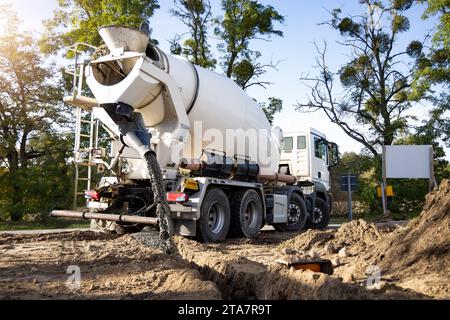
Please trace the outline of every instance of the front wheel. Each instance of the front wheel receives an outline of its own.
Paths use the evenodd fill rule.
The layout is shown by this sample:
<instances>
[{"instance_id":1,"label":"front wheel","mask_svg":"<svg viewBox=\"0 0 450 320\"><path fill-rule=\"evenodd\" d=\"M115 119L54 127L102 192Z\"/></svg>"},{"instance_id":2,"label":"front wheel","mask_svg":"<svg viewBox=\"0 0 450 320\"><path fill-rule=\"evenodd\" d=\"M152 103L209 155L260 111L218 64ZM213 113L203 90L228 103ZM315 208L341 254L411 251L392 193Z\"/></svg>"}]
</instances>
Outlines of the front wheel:
<instances>
[{"instance_id":1,"label":"front wheel","mask_svg":"<svg viewBox=\"0 0 450 320\"><path fill-rule=\"evenodd\" d=\"M278 231L285 232L293 232L302 230L306 224L308 215L306 206L305 201L300 195L296 193L292 193L290 199L287 217L288 222L284 224L276 224L272 226Z\"/></svg>"},{"instance_id":2,"label":"front wheel","mask_svg":"<svg viewBox=\"0 0 450 320\"><path fill-rule=\"evenodd\" d=\"M213 188L207 191L203 200L200 211L200 218L197 223L198 238L205 242L216 242L225 240L230 226L230 205L226 195L221 189Z\"/></svg>"},{"instance_id":3,"label":"front wheel","mask_svg":"<svg viewBox=\"0 0 450 320\"><path fill-rule=\"evenodd\" d=\"M320 230L327 228L330 220L330 208L326 201L321 198L316 198L315 200L315 204L314 211L311 215L308 222L308 227L314 229L322 229Z\"/></svg>"}]
</instances>

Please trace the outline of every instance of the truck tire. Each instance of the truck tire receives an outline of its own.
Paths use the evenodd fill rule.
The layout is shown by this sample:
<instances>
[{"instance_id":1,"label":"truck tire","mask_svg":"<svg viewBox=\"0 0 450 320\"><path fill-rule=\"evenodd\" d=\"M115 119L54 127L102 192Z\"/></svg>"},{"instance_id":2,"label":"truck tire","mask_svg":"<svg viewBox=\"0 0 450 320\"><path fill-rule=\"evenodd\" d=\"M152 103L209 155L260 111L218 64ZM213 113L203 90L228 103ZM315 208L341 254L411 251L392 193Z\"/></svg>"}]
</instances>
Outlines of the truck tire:
<instances>
[{"instance_id":1,"label":"truck tire","mask_svg":"<svg viewBox=\"0 0 450 320\"><path fill-rule=\"evenodd\" d=\"M201 206L200 213L200 218L197 223L198 238L205 242L216 242L225 240L229 230L230 222L230 205L227 196L222 190L215 188L211 188L206 193Z\"/></svg>"},{"instance_id":2,"label":"truck tire","mask_svg":"<svg viewBox=\"0 0 450 320\"><path fill-rule=\"evenodd\" d=\"M234 237L239 237L254 238L258 235L263 223L263 205L259 194L254 190L242 190L235 192L231 198L231 215L229 236Z\"/></svg>"},{"instance_id":3,"label":"truck tire","mask_svg":"<svg viewBox=\"0 0 450 320\"><path fill-rule=\"evenodd\" d=\"M302 230L305 226L307 221L308 215L306 206L305 201L300 195L296 193L292 193L290 199L288 211L288 222L284 224L274 224L273 226L277 231L286 232L293 232Z\"/></svg>"},{"instance_id":4,"label":"truck tire","mask_svg":"<svg viewBox=\"0 0 450 320\"><path fill-rule=\"evenodd\" d=\"M307 228L318 229L326 229L328 226L330 219L331 214L330 209L326 201L321 198L316 197L315 202L315 206L311 216L309 217L307 226L309 227Z\"/></svg>"}]
</instances>

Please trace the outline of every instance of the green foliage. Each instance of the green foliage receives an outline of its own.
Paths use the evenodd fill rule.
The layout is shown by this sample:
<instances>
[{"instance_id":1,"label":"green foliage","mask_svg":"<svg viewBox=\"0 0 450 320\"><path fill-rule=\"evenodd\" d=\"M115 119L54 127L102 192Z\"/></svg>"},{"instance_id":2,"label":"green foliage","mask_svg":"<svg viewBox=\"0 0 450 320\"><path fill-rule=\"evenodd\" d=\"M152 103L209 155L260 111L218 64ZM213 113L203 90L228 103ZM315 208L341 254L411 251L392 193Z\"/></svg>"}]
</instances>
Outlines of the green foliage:
<instances>
[{"instance_id":1,"label":"green foliage","mask_svg":"<svg viewBox=\"0 0 450 320\"><path fill-rule=\"evenodd\" d=\"M190 37L184 41L184 46L179 45L179 41L181 37L177 36L171 43L171 52L174 54L181 54L187 57L195 64L205 68L215 68L216 62L210 51L207 36L208 26L212 23L211 12L211 7L208 0L174 0L175 9L170 10L171 14L181 20L188 28Z\"/></svg>"},{"instance_id":2,"label":"green foliage","mask_svg":"<svg viewBox=\"0 0 450 320\"><path fill-rule=\"evenodd\" d=\"M242 60L236 63L233 70L235 81L240 87L245 88L250 79L253 77L255 70L254 64L248 59L242 59Z\"/></svg>"},{"instance_id":3,"label":"green foliage","mask_svg":"<svg viewBox=\"0 0 450 320\"><path fill-rule=\"evenodd\" d=\"M268 120L271 125L273 124L274 116L278 113L282 111L283 106L283 102L281 99L273 97L268 98L268 103L260 103L260 105L264 112Z\"/></svg>"},{"instance_id":4,"label":"green foliage","mask_svg":"<svg viewBox=\"0 0 450 320\"><path fill-rule=\"evenodd\" d=\"M280 14L270 5L264 5L255 0L222 0L221 3L224 13L224 17L216 21L217 25L215 29L215 33L222 41L219 48L224 54L222 64L224 68L226 75L231 78L235 67L240 65L235 63L240 59L248 59L252 54L250 47L251 40L260 39L269 39L273 36L283 36L283 32L279 30L275 29L274 23L284 23L284 17Z\"/></svg>"},{"instance_id":5,"label":"green foliage","mask_svg":"<svg viewBox=\"0 0 450 320\"><path fill-rule=\"evenodd\" d=\"M359 178L358 183L358 189L353 198L359 203L358 209L356 210L356 214L363 214L378 211L378 201L376 193L377 181L376 173L378 165L378 163L371 155L365 154L357 154L353 152L347 152L341 155L341 160L338 165L332 168L330 172L331 174L332 188L331 186L333 200L343 202L347 201L347 194L340 191L340 175L349 173L358 174Z\"/></svg>"},{"instance_id":6,"label":"green foliage","mask_svg":"<svg viewBox=\"0 0 450 320\"><path fill-rule=\"evenodd\" d=\"M232 77L237 84L244 90L246 90L252 86L260 86L266 89L268 85L273 83L259 79L266 73L268 68L276 69L277 63L275 64L271 62L264 64L257 61L262 55L258 52L249 52L246 57L236 62L233 68Z\"/></svg>"},{"instance_id":7,"label":"green foliage","mask_svg":"<svg viewBox=\"0 0 450 320\"><path fill-rule=\"evenodd\" d=\"M22 167L15 171L7 171L0 175L0 213L1 211L0 221L6 221L8 220L17 221L28 215L39 215L44 219L52 209L61 209L70 207L73 196L73 167L66 162L72 152L73 145L72 139L68 140L68 136L63 136L47 133L38 140L34 141L35 148L39 148L43 152L42 156L31 161L26 168Z\"/></svg>"},{"instance_id":8,"label":"green foliage","mask_svg":"<svg viewBox=\"0 0 450 320\"><path fill-rule=\"evenodd\" d=\"M381 200L377 195L377 187L379 184L379 172L381 172L381 162L375 158L370 154L349 152L342 155L340 163L335 167L331 169L332 195L335 202L345 203L347 200L347 194L340 191L340 175L350 173L358 174L359 178L358 183L358 188L353 197L357 204L355 207L357 215L378 214L382 213ZM426 195L429 191L429 181L424 179L389 179L387 184L392 186L394 191L394 197L388 202L388 209L393 213L399 213L407 217L416 213L418 209L422 207ZM450 178L449 164L445 159L445 154L442 148L429 133L420 129L416 132L418 133L407 135L395 141L395 144L403 144L407 145L414 144L432 144L434 148L434 158L435 174L438 181Z\"/></svg>"},{"instance_id":9,"label":"green foliage","mask_svg":"<svg viewBox=\"0 0 450 320\"><path fill-rule=\"evenodd\" d=\"M427 99L434 106L430 113L430 118L428 122L428 127L433 127L437 133L436 136L443 139L450 146L450 120L447 115L449 110L449 98L448 90L450 86L450 0L430 0L426 1L420 0L419 3L426 3L426 9L423 15L424 20L432 16L437 18L438 22L432 35L432 46L427 51L423 50L421 52L415 51L414 54L418 57L416 65L415 76L413 87L413 96L420 96L427 95Z\"/></svg>"},{"instance_id":10,"label":"green foliage","mask_svg":"<svg viewBox=\"0 0 450 320\"><path fill-rule=\"evenodd\" d=\"M19 220L25 213L47 213L48 209L57 203L64 202L70 189L67 184L69 172L66 163L67 157L67 151L71 144L66 141L57 133L63 126L67 125L70 112L62 103L62 91L53 66L45 66L34 39L27 33L19 31L17 17L13 14L7 17L8 25L7 32L0 37L0 196L0 205L1 219Z\"/></svg>"},{"instance_id":11,"label":"green foliage","mask_svg":"<svg viewBox=\"0 0 450 320\"><path fill-rule=\"evenodd\" d=\"M413 101L421 100L424 95L411 95L411 86L414 80L412 76L413 69L412 62L421 57L421 43L414 41L406 47L400 45L399 36L409 30L410 23L405 13L414 2L405 0L388 1L360 0L362 15L345 16L339 8L331 11L331 20L324 23L340 33L343 39L340 44L348 48L350 59L334 74L327 65L326 47L322 50L318 48L319 57L317 58L319 73L313 77L301 77L302 80L315 83L309 85L311 92L308 102L298 104L298 111L311 111L321 110L349 136L367 148L375 157L379 157L379 152L381 145L390 145L400 133L407 130L410 117L406 111L411 108ZM336 83L337 75L344 92L338 91Z\"/></svg>"},{"instance_id":12,"label":"green foliage","mask_svg":"<svg viewBox=\"0 0 450 320\"><path fill-rule=\"evenodd\" d=\"M414 2L414 0L393 0L392 3L392 8L396 10L406 10L410 9Z\"/></svg>"},{"instance_id":13,"label":"green foliage","mask_svg":"<svg viewBox=\"0 0 450 320\"><path fill-rule=\"evenodd\" d=\"M422 17L426 19L433 16L437 16L439 21L434 34L432 40L435 46L442 47L449 47L450 43L450 17L449 13L450 5L450 0L419 0L420 3L426 3L427 7Z\"/></svg>"},{"instance_id":14,"label":"green foliage","mask_svg":"<svg viewBox=\"0 0 450 320\"><path fill-rule=\"evenodd\" d=\"M155 11L159 6L157 0L98 0L94 1L88 0L58 0L58 9L55 10L53 18L45 21L46 32L40 42L43 52L49 54L53 54L63 47L69 46L77 42L82 42L97 46L101 45L101 39L98 33L98 29L102 26L109 25L119 25L136 28L143 22L152 17Z\"/></svg>"},{"instance_id":15,"label":"green foliage","mask_svg":"<svg viewBox=\"0 0 450 320\"><path fill-rule=\"evenodd\" d=\"M274 27L275 22L283 23L284 19L272 6L260 4L258 0L223 0L221 3L224 16L213 19L209 0L174 0L175 8L170 10L171 14L179 19L187 26L189 38L183 41L184 37L177 34L170 42L171 53L185 56L195 64L208 68L215 68L217 61L210 52L207 35L207 31L210 26L214 26L214 33L222 42L217 46L223 54L220 62L227 77L232 78L244 91L255 84L264 87L272 83L259 79L266 73L268 68L276 68L276 64L271 62L264 64L259 61L261 53L250 49L251 40L261 39L268 40L274 35L283 36L282 32Z\"/></svg>"}]
</instances>

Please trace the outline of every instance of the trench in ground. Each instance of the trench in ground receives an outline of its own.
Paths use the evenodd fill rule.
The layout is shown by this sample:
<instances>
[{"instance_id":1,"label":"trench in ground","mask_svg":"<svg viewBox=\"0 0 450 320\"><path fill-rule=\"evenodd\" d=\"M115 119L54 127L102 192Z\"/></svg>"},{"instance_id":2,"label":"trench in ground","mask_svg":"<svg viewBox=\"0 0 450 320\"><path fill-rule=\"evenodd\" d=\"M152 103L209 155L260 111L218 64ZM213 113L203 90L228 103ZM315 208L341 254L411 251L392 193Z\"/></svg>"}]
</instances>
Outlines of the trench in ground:
<instances>
[{"instance_id":1,"label":"trench in ground","mask_svg":"<svg viewBox=\"0 0 450 320\"><path fill-rule=\"evenodd\" d=\"M221 292L223 300L248 300L261 299L265 300L292 299L355 299L374 298L372 293L356 284L345 284L338 278L319 273L308 271L298 271L275 264L267 264L255 261L243 256L237 256L220 249L215 250L200 243L180 237L175 237L174 241L179 255L203 276L203 280L215 283Z\"/></svg>"}]
</instances>

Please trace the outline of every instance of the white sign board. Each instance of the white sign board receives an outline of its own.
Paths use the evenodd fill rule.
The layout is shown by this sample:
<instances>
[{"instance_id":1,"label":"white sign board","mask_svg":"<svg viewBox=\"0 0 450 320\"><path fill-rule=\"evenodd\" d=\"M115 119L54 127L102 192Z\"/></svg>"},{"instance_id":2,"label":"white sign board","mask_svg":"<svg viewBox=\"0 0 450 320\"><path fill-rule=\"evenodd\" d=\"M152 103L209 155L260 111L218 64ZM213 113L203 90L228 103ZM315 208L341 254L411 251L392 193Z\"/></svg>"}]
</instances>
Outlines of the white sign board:
<instances>
[{"instance_id":1,"label":"white sign board","mask_svg":"<svg viewBox=\"0 0 450 320\"><path fill-rule=\"evenodd\" d=\"M385 153L386 178L422 178L431 179L433 174L432 171L432 145L399 145L397 146L386 146Z\"/></svg>"}]
</instances>

